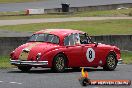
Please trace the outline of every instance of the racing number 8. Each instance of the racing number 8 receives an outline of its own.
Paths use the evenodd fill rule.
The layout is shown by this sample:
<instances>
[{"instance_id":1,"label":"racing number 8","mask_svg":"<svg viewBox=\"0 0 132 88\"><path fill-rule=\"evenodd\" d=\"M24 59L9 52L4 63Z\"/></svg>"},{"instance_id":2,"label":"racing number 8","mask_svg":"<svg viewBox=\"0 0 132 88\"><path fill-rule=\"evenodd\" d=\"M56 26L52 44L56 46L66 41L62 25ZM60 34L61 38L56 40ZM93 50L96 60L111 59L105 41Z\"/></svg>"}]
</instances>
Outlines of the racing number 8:
<instances>
[{"instance_id":1,"label":"racing number 8","mask_svg":"<svg viewBox=\"0 0 132 88\"><path fill-rule=\"evenodd\" d=\"M94 52L93 48L88 48L86 52L86 55L88 62L92 62L95 58L95 50Z\"/></svg>"},{"instance_id":2,"label":"racing number 8","mask_svg":"<svg viewBox=\"0 0 132 88\"><path fill-rule=\"evenodd\" d=\"M89 57L91 60L92 56L92 51L90 49L89 53Z\"/></svg>"}]
</instances>

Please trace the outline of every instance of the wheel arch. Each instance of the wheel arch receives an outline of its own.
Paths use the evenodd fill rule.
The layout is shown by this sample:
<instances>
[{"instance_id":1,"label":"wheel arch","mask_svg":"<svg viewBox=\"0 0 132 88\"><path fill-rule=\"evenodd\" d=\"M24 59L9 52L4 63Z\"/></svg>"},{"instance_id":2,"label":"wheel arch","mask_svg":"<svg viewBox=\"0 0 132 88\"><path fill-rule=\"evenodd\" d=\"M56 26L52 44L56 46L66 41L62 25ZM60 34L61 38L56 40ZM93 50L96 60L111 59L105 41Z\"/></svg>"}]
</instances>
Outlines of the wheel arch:
<instances>
[{"instance_id":1,"label":"wheel arch","mask_svg":"<svg viewBox=\"0 0 132 88\"><path fill-rule=\"evenodd\" d=\"M115 52L112 50L106 55L105 60L106 61L107 57L111 54L115 56L116 60L116 62L118 62L116 52ZM105 62L105 63L106 63L107 62Z\"/></svg>"},{"instance_id":2,"label":"wheel arch","mask_svg":"<svg viewBox=\"0 0 132 88\"><path fill-rule=\"evenodd\" d=\"M103 65L103 69L107 71L113 71L116 67L118 62L116 54L114 51L110 51L107 55L105 59L105 64ZM110 63L109 65L107 61L110 59L108 58L110 55L112 55L115 59L114 67L113 65L111 68Z\"/></svg>"}]
</instances>

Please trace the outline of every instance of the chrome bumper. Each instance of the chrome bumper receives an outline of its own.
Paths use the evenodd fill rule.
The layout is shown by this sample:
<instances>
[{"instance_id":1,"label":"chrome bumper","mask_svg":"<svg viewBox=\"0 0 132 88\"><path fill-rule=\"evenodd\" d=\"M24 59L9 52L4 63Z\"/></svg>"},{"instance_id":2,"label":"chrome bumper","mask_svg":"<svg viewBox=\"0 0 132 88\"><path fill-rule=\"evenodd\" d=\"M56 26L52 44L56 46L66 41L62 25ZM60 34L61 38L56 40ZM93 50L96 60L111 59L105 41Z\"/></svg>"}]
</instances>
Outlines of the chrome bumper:
<instances>
[{"instance_id":1,"label":"chrome bumper","mask_svg":"<svg viewBox=\"0 0 132 88\"><path fill-rule=\"evenodd\" d=\"M123 60L122 59L118 59L118 63L116 64L123 64Z\"/></svg>"},{"instance_id":2,"label":"chrome bumper","mask_svg":"<svg viewBox=\"0 0 132 88\"><path fill-rule=\"evenodd\" d=\"M37 66L41 66L48 65L48 61L27 61L15 60L10 60L10 63L13 65L28 65Z\"/></svg>"}]
</instances>

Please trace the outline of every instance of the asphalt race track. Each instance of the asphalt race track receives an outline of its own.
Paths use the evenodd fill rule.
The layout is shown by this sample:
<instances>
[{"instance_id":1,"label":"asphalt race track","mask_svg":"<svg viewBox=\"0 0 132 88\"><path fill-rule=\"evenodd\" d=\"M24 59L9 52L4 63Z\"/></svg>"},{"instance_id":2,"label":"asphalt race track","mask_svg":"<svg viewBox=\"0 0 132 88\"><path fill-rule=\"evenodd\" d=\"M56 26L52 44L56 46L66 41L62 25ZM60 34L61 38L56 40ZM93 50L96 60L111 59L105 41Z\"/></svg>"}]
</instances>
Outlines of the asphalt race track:
<instances>
[{"instance_id":1,"label":"asphalt race track","mask_svg":"<svg viewBox=\"0 0 132 88\"><path fill-rule=\"evenodd\" d=\"M1 69L0 72L0 88L82 88L82 87L79 83L78 79L81 73L80 70L77 70L67 69L65 73L53 73L50 69L46 69L42 68L43 69L37 68L33 68L30 72L26 73L23 73L18 70L19 69L13 68L11 69ZM127 79L132 80L132 65L118 65L118 66L115 71L103 71L102 68L95 69L91 68L86 68L85 71L86 69L89 73L89 78L92 79ZM118 86L109 86L111 87L105 86L106 87L100 86L88 86L84 88L114 88ZM131 86L121 86L117 88L132 88L132 84Z\"/></svg>"},{"instance_id":2,"label":"asphalt race track","mask_svg":"<svg viewBox=\"0 0 132 88\"><path fill-rule=\"evenodd\" d=\"M75 7L90 6L104 5L113 4L128 3L132 3L132 0L46 0L48 1L35 2L23 3L19 3L5 4L0 4L0 11L19 11L32 8L32 9L35 8L42 8L46 9L55 8L61 8L61 3L69 3L70 5L70 7Z\"/></svg>"}]
</instances>

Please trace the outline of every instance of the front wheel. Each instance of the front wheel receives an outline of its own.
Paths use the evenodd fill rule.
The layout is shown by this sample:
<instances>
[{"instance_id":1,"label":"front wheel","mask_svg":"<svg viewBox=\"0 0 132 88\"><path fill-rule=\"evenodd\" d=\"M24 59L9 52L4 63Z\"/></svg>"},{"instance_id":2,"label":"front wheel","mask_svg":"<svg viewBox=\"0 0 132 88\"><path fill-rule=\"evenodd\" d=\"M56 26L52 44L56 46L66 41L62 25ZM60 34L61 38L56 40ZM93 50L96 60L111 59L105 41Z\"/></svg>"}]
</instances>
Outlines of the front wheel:
<instances>
[{"instance_id":1,"label":"front wheel","mask_svg":"<svg viewBox=\"0 0 132 88\"><path fill-rule=\"evenodd\" d=\"M22 71L23 72L27 72L33 67L29 66L18 66L18 69Z\"/></svg>"},{"instance_id":2,"label":"front wheel","mask_svg":"<svg viewBox=\"0 0 132 88\"><path fill-rule=\"evenodd\" d=\"M64 71L66 67L66 58L63 54L59 54L56 56L55 57L53 61L53 65L52 69L56 72L64 72Z\"/></svg>"},{"instance_id":3,"label":"front wheel","mask_svg":"<svg viewBox=\"0 0 132 88\"><path fill-rule=\"evenodd\" d=\"M108 71L112 71L116 68L117 64L116 56L112 54L109 54L106 59L106 63L103 67L104 70Z\"/></svg>"}]
</instances>

